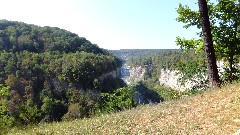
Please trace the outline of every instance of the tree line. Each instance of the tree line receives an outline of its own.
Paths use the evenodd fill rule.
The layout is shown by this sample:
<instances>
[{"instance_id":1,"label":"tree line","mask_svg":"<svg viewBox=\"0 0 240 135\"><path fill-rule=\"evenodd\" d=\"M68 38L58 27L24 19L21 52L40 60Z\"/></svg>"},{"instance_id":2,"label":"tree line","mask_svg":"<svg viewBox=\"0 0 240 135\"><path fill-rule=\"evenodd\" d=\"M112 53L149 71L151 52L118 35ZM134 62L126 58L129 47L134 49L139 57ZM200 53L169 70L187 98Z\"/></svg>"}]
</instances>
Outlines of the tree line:
<instances>
[{"instance_id":1,"label":"tree line","mask_svg":"<svg viewBox=\"0 0 240 135\"><path fill-rule=\"evenodd\" d=\"M24 51L24 50L32 52L39 53L47 51L56 51L68 53L71 52L82 51L102 54L106 54L108 53L105 49L101 49L95 44L93 44L85 38L84 37L80 37L76 34L70 32L56 27L51 27L47 26L41 27L35 25L31 25L21 22L17 22L4 20L0 20L0 51L6 50L5 51L15 52Z\"/></svg>"}]
</instances>

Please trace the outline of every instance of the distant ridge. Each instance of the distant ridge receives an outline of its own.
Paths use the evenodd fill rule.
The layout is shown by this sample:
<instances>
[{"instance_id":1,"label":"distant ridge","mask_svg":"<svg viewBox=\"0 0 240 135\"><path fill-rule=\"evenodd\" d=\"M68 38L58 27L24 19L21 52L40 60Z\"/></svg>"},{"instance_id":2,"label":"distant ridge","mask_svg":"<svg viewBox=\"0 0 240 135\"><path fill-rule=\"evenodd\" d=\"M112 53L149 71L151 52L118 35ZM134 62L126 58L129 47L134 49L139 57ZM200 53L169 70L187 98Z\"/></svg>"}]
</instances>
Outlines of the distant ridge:
<instances>
[{"instance_id":1,"label":"distant ridge","mask_svg":"<svg viewBox=\"0 0 240 135\"><path fill-rule=\"evenodd\" d=\"M93 44L85 38L84 37L80 37L76 34L60 28L46 26L42 27L31 24L27 24L22 22L3 20L0 20L0 51L5 50L5 51L16 52L23 51L25 50L31 52L35 52L39 53L47 51L56 51L68 53L70 52L83 51L87 52L96 53L107 54L107 51L98 47L96 44Z\"/></svg>"}]
</instances>

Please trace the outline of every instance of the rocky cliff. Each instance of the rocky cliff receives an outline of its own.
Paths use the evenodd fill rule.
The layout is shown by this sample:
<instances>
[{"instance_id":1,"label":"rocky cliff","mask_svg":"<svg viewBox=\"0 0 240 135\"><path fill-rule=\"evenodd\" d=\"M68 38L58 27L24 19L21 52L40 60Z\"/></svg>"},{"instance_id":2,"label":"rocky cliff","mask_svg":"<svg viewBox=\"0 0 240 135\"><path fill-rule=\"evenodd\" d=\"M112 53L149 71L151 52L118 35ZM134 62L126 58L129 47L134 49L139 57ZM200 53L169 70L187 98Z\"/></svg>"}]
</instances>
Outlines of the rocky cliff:
<instances>
[{"instance_id":1,"label":"rocky cliff","mask_svg":"<svg viewBox=\"0 0 240 135\"><path fill-rule=\"evenodd\" d=\"M187 89L191 89L194 87L199 87L197 86L202 85L201 83L206 81L207 80L207 76L205 75L201 75L204 77L200 79L196 76L192 78L190 79L192 80L188 80L184 83L182 83L181 84L180 79L182 76L182 74L177 70L162 69L158 79L160 85L164 85L173 88L173 89L183 91ZM121 69L122 79L129 85L136 82L143 80L145 72L147 72L147 68L143 66L140 66L130 67L126 65L124 65ZM217 64L220 75L224 71L223 67L224 67L223 61L218 61Z\"/></svg>"},{"instance_id":2,"label":"rocky cliff","mask_svg":"<svg viewBox=\"0 0 240 135\"><path fill-rule=\"evenodd\" d=\"M208 78L199 79L196 77L189 80L184 83L182 83L178 80L182 77L181 73L178 72L180 71L174 70L163 69L162 68L161 73L158 78L159 82L160 85L164 85L172 88L178 90L183 91L187 89L191 89L199 84L199 82L202 82L206 80ZM144 75L146 71L146 67L138 66L130 68L131 67L124 66L126 67L122 67L121 72L122 76L123 74L125 75L121 78L129 85L133 83L135 83L144 79Z\"/></svg>"},{"instance_id":3,"label":"rocky cliff","mask_svg":"<svg viewBox=\"0 0 240 135\"><path fill-rule=\"evenodd\" d=\"M174 89L177 90L183 91L189 89L193 89L191 88L196 87L200 85L200 82L203 82L207 80L207 77L206 76L203 78L202 79L195 77L190 80L188 80L184 83L181 83L179 79L182 77L182 74L178 72L180 71L174 70L163 69L162 68L161 73L159 77L159 81L160 85L164 85Z\"/></svg>"},{"instance_id":4,"label":"rocky cliff","mask_svg":"<svg viewBox=\"0 0 240 135\"><path fill-rule=\"evenodd\" d=\"M144 74L146 70L145 68L141 66L131 67L131 68L127 66L123 66L125 67L122 67L121 71L122 77L123 80L129 85L136 82L140 81L144 79Z\"/></svg>"},{"instance_id":5,"label":"rocky cliff","mask_svg":"<svg viewBox=\"0 0 240 135\"><path fill-rule=\"evenodd\" d=\"M117 68L117 69L107 73L102 74L99 78L100 81L102 81L106 79L107 77L112 76L114 78L121 77L121 68Z\"/></svg>"}]
</instances>

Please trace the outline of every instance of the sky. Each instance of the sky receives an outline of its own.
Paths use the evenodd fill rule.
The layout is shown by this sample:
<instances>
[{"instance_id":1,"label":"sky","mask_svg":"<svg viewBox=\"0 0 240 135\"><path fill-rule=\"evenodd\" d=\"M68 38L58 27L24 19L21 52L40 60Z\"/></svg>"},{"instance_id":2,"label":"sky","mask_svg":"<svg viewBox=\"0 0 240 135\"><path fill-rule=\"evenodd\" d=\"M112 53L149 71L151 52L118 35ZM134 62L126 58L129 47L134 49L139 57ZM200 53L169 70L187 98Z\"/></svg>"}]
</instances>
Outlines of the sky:
<instances>
[{"instance_id":1,"label":"sky","mask_svg":"<svg viewBox=\"0 0 240 135\"><path fill-rule=\"evenodd\" d=\"M175 42L177 36L188 38L196 37L196 32L200 31L194 28L190 29L184 29L183 24L176 21L177 15L176 9L179 3L188 4L191 8L198 9L196 2L198 1L186 0L0 0L1 5L0 12L0 19L6 19L12 21L19 21L40 26L45 26L58 27L72 32L77 34L81 37L84 37L101 48L112 50L123 49L175 49L179 48Z\"/></svg>"}]
</instances>

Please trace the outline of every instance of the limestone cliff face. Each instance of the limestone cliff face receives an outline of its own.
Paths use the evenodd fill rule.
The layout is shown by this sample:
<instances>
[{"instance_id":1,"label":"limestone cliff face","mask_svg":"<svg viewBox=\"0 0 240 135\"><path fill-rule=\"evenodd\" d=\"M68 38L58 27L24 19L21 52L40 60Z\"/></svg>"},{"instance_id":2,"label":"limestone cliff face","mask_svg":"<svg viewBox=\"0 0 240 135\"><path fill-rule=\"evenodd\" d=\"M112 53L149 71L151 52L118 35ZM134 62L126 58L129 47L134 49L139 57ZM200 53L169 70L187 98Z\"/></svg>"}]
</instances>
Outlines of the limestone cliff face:
<instances>
[{"instance_id":1,"label":"limestone cliff face","mask_svg":"<svg viewBox=\"0 0 240 135\"><path fill-rule=\"evenodd\" d=\"M201 82L205 82L207 79L207 75L205 75L201 73L202 78L198 78L197 75L189 80L187 81L183 84L180 83L179 80L182 76L180 72L179 74L179 71L175 70L162 69L159 78L160 85L164 85L172 88L178 90L183 91L187 89L192 89L194 87L199 86ZM218 70L221 78L221 73L224 72L224 62L222 61L219 61L217 62ZM203 85L204 86L207 84Z\"/></svg>"},{"instance_id":2,"label":"limestone cliff face","mask_svg":"<svg viewBox=\"0 0 240 135\"><path fill-rule=\"evenodd\" d=\"M159 81L160 85L164 85L174 89L177 90L183 91L188 89L192 89L194 87L198 86L200 82L202 82L206 81L207 77L201 78L202 79L195 77L190 80L187 80L183 85L179 80L182 76L182 74L178 72L180 71L174 70L163 69L162 68L161 73L159 77Z\"/></svg>"},{"instance_id":3,"label":"limestone cliff face","mask_svg":"<svg viewBox=\"0 0 240 135\"><path fill-rule=\"evenodd\" d=\"M144 79L144 74L146 71L147 70L143 67L141 66L138 66L134 67L129 68L131 67L129 67L125 68L127 67L123 67L124 69L120 70L125 73L122 73L126 75L121 77L123 78L122 79L129 85L136 82L140 81Z\"/></svg>"},{"instance_id":4,"label":"limestone cliff face","mask_svg":"<svg viewBox=\"0 0 240 135\"><path fill-rule=\"evenodd\" d=\"M180 71L174 70L163 69L162 68L161 73L158 78L159 82L160 85L164 85L172 88L176 90L185 91L183 90L191 89L194 87L199 86L199 83L207 80L207 77L199 78L195 77L190 80L186 81L183 85L179 80L182 76L182 74L178 72ZM139 81L144 80L144 75L147 69L143 66L140 66L132 67L125 66L121 68L121 74L122 74L121 78L129 85L130 85Z\"/></svg>"},{"instance_id":5,"label":"limestone cliff face","mask_svg":"<svg viewBox=\"0 0 240 135\"><path fill-rule=\"evenodd\" d=\"M99 80L102 81L108 77L111 76L114 78L120 77L121 75L121 68L117 68L116 70L103 74L99 77Z\"/></svg>"},{"instance_id":6,"label":"limestone cliff face","mask_svg":"<svg viewBox=\"0 0 240 135\"><path fill-rule=\"evenodd\" d=\"M180 74L176 74L179 72L175 70L172 71L170 70L165 69L167 70L163 70L162 68L159 78L160 85L164 85L170 87L174 89L179 89L179 90L183 89L183 85L182 87L178 80L181 76Z\"/></svg>"},{"instance_id":7,"label":"limestone cliff face","mask_svg":"<svg viewBox=\"0 0 240 135\"><path fill-rule=\"evenodd\" d=\"M164 85L173 88L173 89L183 91L187 89L191 89L199 84L199 82L204 81L207 79L206 77L202 79L198 79L197 77L193 78L192 79L187 81L183 84L180 84L182 83L178 80L182 77L181 73L178 72L180 71L174 70L162 69L161 72L160 76L158 78L160 85ZM122 74L126 74L121 78L129 85L139 81L144 80L144 75L146 71L146 68L141 66L132 67L132 68L126 66L121 69Z\"/></svg>"}]
</instances>

